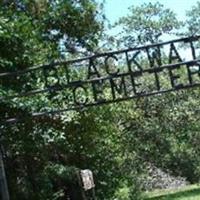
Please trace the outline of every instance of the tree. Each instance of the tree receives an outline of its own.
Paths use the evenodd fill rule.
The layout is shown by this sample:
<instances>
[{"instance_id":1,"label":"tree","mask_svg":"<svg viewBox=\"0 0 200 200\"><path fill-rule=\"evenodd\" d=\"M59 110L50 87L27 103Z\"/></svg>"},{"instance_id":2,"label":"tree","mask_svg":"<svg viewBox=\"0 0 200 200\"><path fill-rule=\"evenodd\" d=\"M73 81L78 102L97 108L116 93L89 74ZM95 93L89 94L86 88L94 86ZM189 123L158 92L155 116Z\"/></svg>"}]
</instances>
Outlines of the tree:
<instances>
[{"instance_id":1,"label":"tree","mask_svg":"<svg viewBox=\"0 0 200 200\"><path fill-rule=\"evenodd\" d=\"M6 156L6 166L10 191L12 199L37 199L41 200L52 199L65 199L79 190L75 178L77 170L89 168L94 172L97 195L98 199L112 199L120 193L120 189L124 187L128 188L128 199L139 199L138 193L146 161L151 162L160 167L166 166L175 174L179 173L195 181L199 172L198 163L199 148L193 148L194 144L198 144L198 118L195 111L199 104L198 98L199 92L192 90L191 94L186 93L172 94L156 97L151 97L131 102L88 109L78 112L74 111L52 116L46 116L34 119L30 118L30 112L65 108L64 100L68 93L38 95L31 98L9 99L0 102L0 115L2 122L5 117L20 116L26 118L26 122L19 122L11 126L3 124L1 130ZM98 10L98 4L91 0L77 1L73 0L67 1L62 0L56 1L8 1L1 2L0 15L0 72L15 71L28 68L34 65L41 64L52 61L59 60L63 55L68 58L77 56L79 50L89 53L97 46L103 30L102 12ZM162 34L171 33L178 24L172 12L163 8L160 4L145 4L141 8L137 7L137 16L133 17L136 29L133 35L136 45L148 42L156 42L160 40ZM1 96L23 92L43 86L44 82L40 78L40 73L27 77L7 79L1 78L0 89ZM131 35L127 35L128 44L132 46ZM198 157L190 157L195 151ZM142 8L147 17L143 19ZM77 74L81 76L82 71L78 69ZM66 72L59 70L60 75ZM194 140L189 136L192 132ZM130 34L131 28L125 33ZM191 168L193 173L189 175ZM141 38L136 37L141 34Z\"/></svg>"},{"instance_id":2,"label":"tree","mask_svg":"<svg viewBox=\"0 0 200 200\"><path fill-rule=\"evenodd\" d=\"M186 34L193 35L197 35L199 34L199 30L198 28L200 24L199 11L200 6L200 2L197 2L197 4L191 8L191 9L187 11L186 16L187 16L186 21L186 27L187 29Z\"/></svg>"},{"instance_id":3,"label":"tree","mask_svg":"<svg viewBox=\"0 0 200 200\"><path fill-rule=\"evenodd\" d=\"M199 128L197 122L199 118L198 110L199 98L199 90L192 89L186 91L170 93L165 95L148 97L137 102L138 114L131 119L127 120L127 124L124 130L127 135L127 138L131 144L130 151L134 152L145 162L149 162L173 174L183 176L192 182L199 182L199 158L200 152L198 147L193 145L193 142L198 140L199 136L197 132ZM123 26L123 33L119 41L127 41L127 45L131 46L140 44L153 43L159 42L165 34L171 34L179 28L180 23L176 18L174 13L170 10L165 8L159 3L154 4L151 3L136 7L131 7L131 13L126 17L122 17L117 24ZM188 20L189 29L196 33L199 19L197 16L199 4L188 13L190 17ZM151 79L145 81L151 84ZM193 140L191 137L193 134Z\"/></svg>"},{"instance_id":4,"label":"tree","mask_svg":"<svg viewBox=\"0 0 200 200\"><path fill-rule=\"evenodd\" d=\"M3 141L7 155L6 162L6 166L11 199L61 199L63 194L66 199L66 185L68 190L71 184L69 174L73 175L72 171L87 166L85 161L86 155L80 155L82 150L83 145L80 145L81 139L79 128L79 121L82 119L81 114L75 112L57 117L52 119L48 117L34 121L28 117L30 112L39 110L47 105L50 110L56 105L51 103L52 99L45 95L40 97L27 98L1 101L0 109L1 111L1 122L8 116L27 116L26 123L21 122L12 126L2 125ZM70 57L72 53L76 55L76 49L84 49L90 52L97 44L103 27L103 23L101 19L101 14L96 3L89 0L77 2L73 0L69 1L44 1L1 1L0 16L0 72L11 72L30 68L34 65L43 64L52 60L57 60L61 58L60 46L65 50L65 54ZM26 91L41 83L39 75L31 75L31 79L23 76L20 80L16 77L9 79L1 79L1 94L13 94L19 91ZM63 131L65 124L65 120L68 128ZM77 141L72 137L77 133ZM90 138L88 133L88 140Z\"/></svg>"},{"instance_id":5,"label":"tree","mask_svg":"<svg viewBox=\"0 0 200 200\"><path fill-rule=\"evenodd\" d=\"M41 200L52 199L66 199L71 195L79 193L76 177L77 170L89 168L93 171L95 179L97 197L100 199L112 199L116 191L129 175L130 169L127 169L127 161L130 168L136 166L128 152L124 148L121 127L121 119L127 115L127 112L122 112L121 108L115 105L106 106L96 109L93 108L86 111L76 112L75 111L53 116L46 116L34 119L30 118L30 113L38 111L48 110L65 107L65 103L59 104L57 100L61 102L67 96L66 92L59 95L53 94L49 95L37 95L30 98L6 99L0 103L0 107L1 123L6 118L17 116L22 116L27 119L11 125L3 124L1 127L3 143L5 148L6 160L6 168L11 199L15 200L37 199ZM97 44L102 32L103 25L101 11L98 10L98 4L89 0L76 2L75 0L65 1L44 1L5 1L1 2L0 15L0 72L12 72L30 68L34 65L43 64L51 61L59 60L63 54L68 58L77 56L77 50L83 50L90 53ZM0 91L2 96L12 94L29 91L35 88L42 87L44 83L41 79L40 73L32 74L29 76L6 78L1 79ZM136 177L137 173L135 172L132 177ZM61 75L66 72L60 70ZM81 74L81 70L76 73ZM76 200L81 198L76 196Z\"/></svg>"},{"instance_id":6,"label":"tree","mask_svg":"<svg viewBox=\"0 0 200 200\"><path fill-rule=\"evenodd\" d=\"M145 3L140 6L133 6L129 8L129 10L130 14L125 17L122 17L116 24L116 26L122 26L123 30L121 34L121 42L125 43L128 46L135 46L139 44L154 43L159 42L165 34L172 34L180 27L180 23L177 19L175 13L169 9L164 8L163 4L157 3Z\"/></svg>"}]
</instances>

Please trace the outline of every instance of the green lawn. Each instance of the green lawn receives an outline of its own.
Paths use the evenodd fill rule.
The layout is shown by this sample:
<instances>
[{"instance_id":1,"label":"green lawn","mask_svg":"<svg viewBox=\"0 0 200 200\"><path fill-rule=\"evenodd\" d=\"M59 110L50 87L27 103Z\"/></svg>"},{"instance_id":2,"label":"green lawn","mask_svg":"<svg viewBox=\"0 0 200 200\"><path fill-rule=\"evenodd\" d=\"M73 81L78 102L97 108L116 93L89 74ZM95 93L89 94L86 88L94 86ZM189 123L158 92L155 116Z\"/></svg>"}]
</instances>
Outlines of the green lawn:
<instances>
[{"instance_id":1,"label":"green lawn","mask_svg":"<svg viewBox=\"0 0 200 200\"><path fill-rule=\"evenodd\" d=\"M145 194L146 198L146 200L200 200L200 185L192 185L180 189L174 190L158 190L153 192L149 192Z\"/></svg>"}]
</instances>

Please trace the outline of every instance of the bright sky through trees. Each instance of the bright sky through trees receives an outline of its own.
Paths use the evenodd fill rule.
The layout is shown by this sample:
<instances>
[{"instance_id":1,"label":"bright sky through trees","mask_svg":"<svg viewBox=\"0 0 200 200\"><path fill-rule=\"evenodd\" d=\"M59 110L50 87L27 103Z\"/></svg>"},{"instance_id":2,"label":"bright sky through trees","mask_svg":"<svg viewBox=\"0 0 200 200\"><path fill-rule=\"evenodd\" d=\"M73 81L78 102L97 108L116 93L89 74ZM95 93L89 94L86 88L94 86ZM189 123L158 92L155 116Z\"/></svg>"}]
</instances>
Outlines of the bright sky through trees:
<instances>
[{"instance_id":1,"label":"bright sky through trees","mask_svg":"<svg viewBox=\"0 0 200 200\"><path fill-rule=\"evenodd\" d=\"M176 13L178 20L183 21L186 19L186 12L191 9L191 8L197 4L198 0L105 0L105 9L104 7L105 13L107 18L111 24L112 25L121 17L126 16L130 13L128 8L132 6L139 6L145 3L150 3L148 2L154 3L159 2L159 3L164 5L165 8L169 8L170 9ZM119 26L110 30L106 30L109 35L116 36L122 30ZM171 40L176 38L176 36L168 35L167 35L162 38L165 41ZM184 51L183 54L186 55L188 54L187 51ZM103 0L99 0L100 2Z\"/></svg>"},{"instance_id":2,"label":"bright sky through trees","mask_svg":"<svg viewBox=\"0 0 200 200\"><path fill-rule=\"evenodd\" d=\"M132 5L136 6L140 5L144 3L152 2L153 3L158 2L162 4L167 8L169 8L174 11L179 19L180 20L184 20L186 10L189 10L192 6L196 5L197 0L150 0L152 1L144 0L105 0L105 10L107 18L109 19L111 23L115 22L119 17L126 16L128 13L128 7L132 6Z\"/></svg>"}]
</instances>

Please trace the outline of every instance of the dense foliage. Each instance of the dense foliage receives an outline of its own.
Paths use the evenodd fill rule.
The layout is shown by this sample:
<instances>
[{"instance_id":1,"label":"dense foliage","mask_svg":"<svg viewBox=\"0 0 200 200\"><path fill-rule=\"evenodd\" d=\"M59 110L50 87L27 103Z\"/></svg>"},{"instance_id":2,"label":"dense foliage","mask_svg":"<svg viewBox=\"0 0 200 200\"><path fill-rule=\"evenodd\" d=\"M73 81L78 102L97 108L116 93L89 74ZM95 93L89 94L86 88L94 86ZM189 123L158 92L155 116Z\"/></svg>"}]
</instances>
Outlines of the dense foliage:
<instances>
[{"instance_id":1,"label":"dense foliage","mask_svg":"<svg viewBox=\"0 0 200 200\"><path fill-rule=\"evenodd\" d=\"M26 122L20 122L10 125L1 125L2 142L4 146L6 169L11 199L16 200L47 200L66 199L69 193L75 195L76 200L80 198L80 189L77 183L76 174L78 170L88 168L94 172L97 199L142 199L139 195L143 180L145 180L145 167L150 163L174 175L184 176L191 182L198 182L200 178L200 156L199 140L200 136L199 111L199 88L158 96L142 98L133 101L83 110L64 113L57 115L31 119L28 114L32 111L40 111L60 106L50 95L42 95L37 97L0 101L0 121L13 116L27 116ZM64 1L66 0L50 1L43 0L37 1L15 1L9 0L0 2L0 72L11 72L32 67L32 66L65 58L77 57L80 53L89 54L97 47L102 35L104 18L101 6L91 0L78 1L74 0ZM160 4L150 4L130 8L130 15L121 19L118 24L123 25L125 31L120 39L125 39L128 46L161 41L163 35L172 33L181 25L174 13ZM6 93L12 94L18 91L24 91L42 83L38 76L34 76L30 79L24 78L1 79L0 86L1 97ZM194 33L191 22L198 24L198 6L188 13L188 28ZM60 95L55 98L62 98Z\"/></svg>"}]
</instances>

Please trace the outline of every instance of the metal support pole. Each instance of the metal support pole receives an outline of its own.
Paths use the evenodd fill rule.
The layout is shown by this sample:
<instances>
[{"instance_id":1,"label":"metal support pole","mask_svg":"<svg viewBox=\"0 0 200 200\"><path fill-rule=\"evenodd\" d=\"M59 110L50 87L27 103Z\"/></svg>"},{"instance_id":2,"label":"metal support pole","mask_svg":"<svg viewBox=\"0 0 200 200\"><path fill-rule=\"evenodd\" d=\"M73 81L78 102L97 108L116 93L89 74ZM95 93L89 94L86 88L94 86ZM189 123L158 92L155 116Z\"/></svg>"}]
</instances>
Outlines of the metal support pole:
<instances>
[{"instance_id":1,"label":"metal support pole","mask_svg":"<svg viewBox=\"0 0 200 200\"><path fill-rule=\"evenodd\" d=\"M0 199L3 200L9 200L9 195L7 183L5 171L3 159L2 145L0 143L0 197L1 197Z\"/></svg>"}]
</instances>

